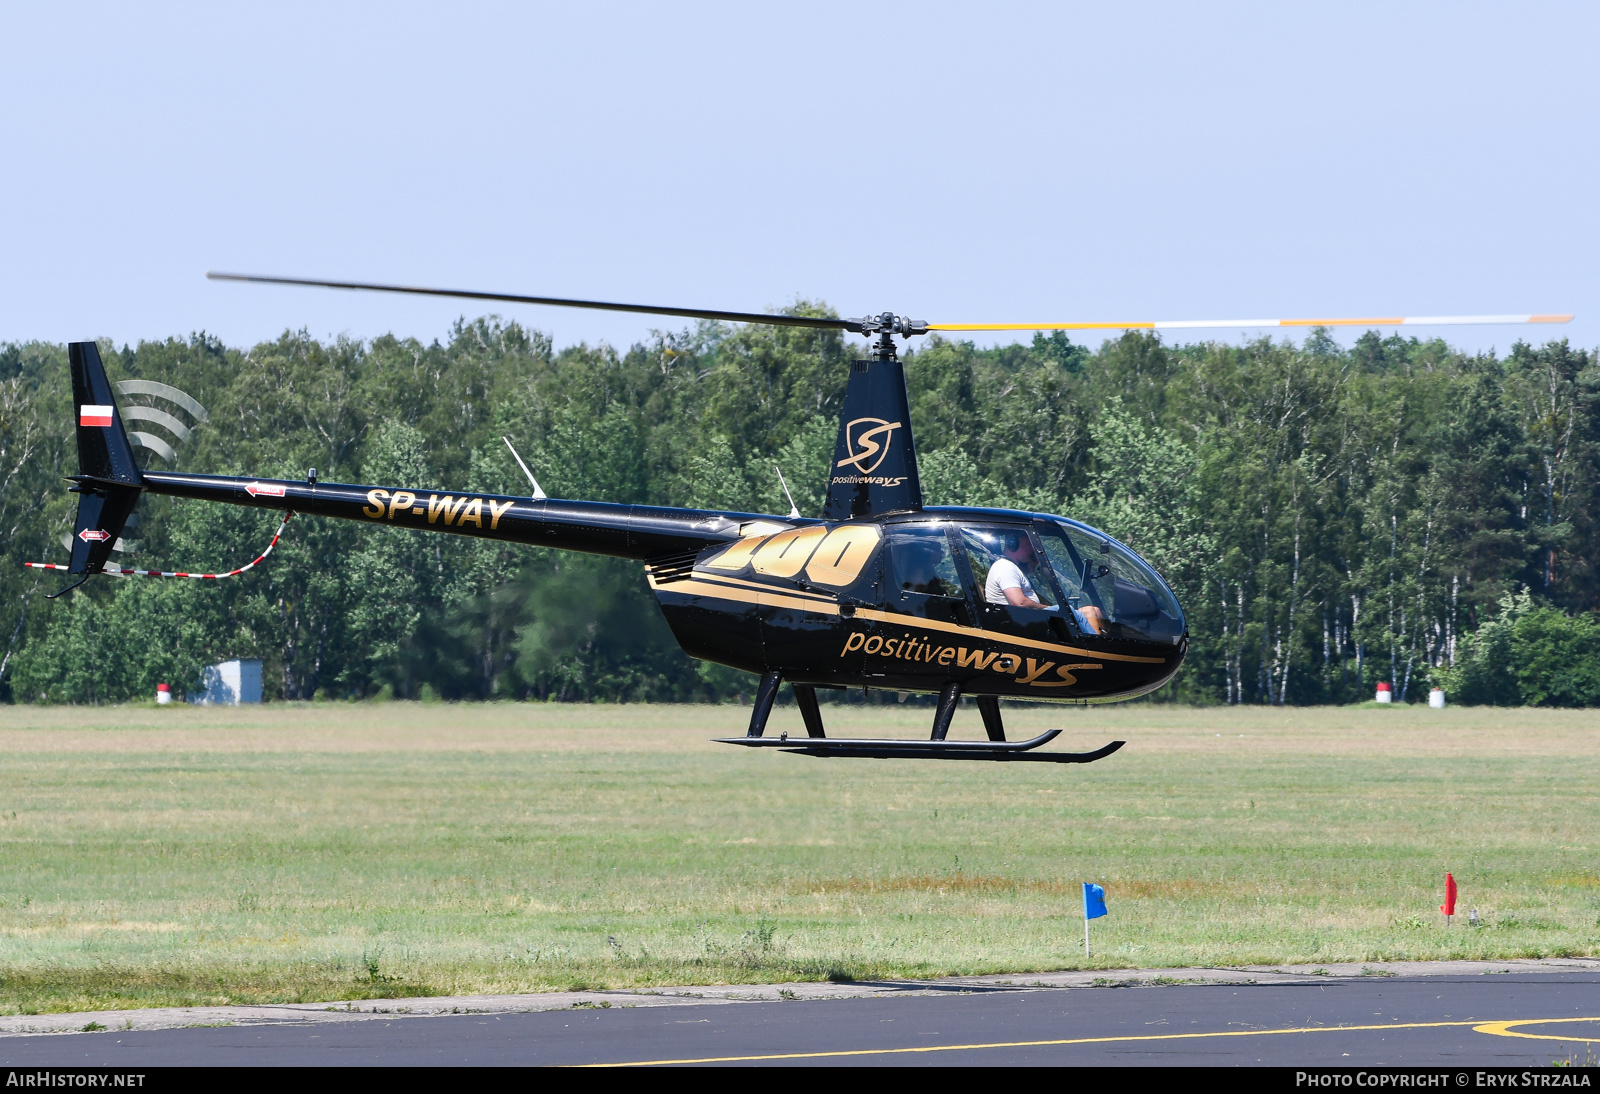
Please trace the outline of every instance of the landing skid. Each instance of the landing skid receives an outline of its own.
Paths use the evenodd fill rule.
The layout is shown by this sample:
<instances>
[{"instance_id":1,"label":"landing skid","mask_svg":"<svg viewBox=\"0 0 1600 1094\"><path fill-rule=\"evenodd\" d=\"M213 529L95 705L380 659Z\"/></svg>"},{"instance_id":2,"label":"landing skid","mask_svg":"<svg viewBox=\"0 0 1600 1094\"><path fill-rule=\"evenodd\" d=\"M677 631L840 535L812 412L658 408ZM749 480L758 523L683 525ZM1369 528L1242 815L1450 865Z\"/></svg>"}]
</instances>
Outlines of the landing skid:
<instances>
[{"instance_id":1,"label":"landing skid","mask_svg":"<svg viewBox=\"0 0 1600 1094\"><path fill-rule=\"evenodd\" d=\"M719 743L778 749L785 752L822 757L847 757L1054 762L1059 763L1089 763L1110 755L1125 745L1124 741L1114 741L1094 751L1077 753L1032 751L1055 739L1063 730L1053 729L1029 740L1016 742L923 741L896 739L789 738L785 735L775 738L745 736L715 739Z\"/></svg>"},{"instance_id":2,"label":"landing skid","mask_svg":"<svg viewBox=\"0 0 1600 1094\"><path fill-rule=\"evenodd\" d=\"M747 736L712 739L717 742L823 757L845 757L1017 761L1065 763L1089 763L1113 754L1126 743L1116 740L1099 749L1083 753L1034 752L1054 739L1063 731L1055 728L1026 741L1007 742L997 696L976 696L988 740L980 742L946 740L947 734L961 696L961 686L951 681L941 689L929 740L827 738L813 685L793 683L793 693L808 735L791 740L786 733L775 739L763 736L782 680L781 672L769 671L760 679Z\"/></svg>"}]
</instances>

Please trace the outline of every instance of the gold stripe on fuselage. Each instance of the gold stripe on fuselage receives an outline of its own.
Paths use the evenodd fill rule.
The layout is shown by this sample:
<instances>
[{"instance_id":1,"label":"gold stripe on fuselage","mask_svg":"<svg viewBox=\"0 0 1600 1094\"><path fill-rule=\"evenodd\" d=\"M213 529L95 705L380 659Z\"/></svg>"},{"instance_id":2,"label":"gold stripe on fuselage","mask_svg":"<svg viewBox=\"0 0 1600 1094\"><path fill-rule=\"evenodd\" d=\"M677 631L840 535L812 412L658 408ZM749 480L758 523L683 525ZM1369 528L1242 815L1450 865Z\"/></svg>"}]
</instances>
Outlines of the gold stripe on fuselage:
<instances>
[{"instance_id":1,"label":"gold stripe on fuselage","mask_svg":"<svg viewBox=\"0 0 1600 1094\"><path fill-rule=\"evenodd\" d=\"M675 581L659 586L652 576L649 580L653 590L761 605L792 608L832 615L839 615L838 603L826 598L806 599L802 595L753 582L718 577L713 580L703 580L712 577L696 571L691 579ZM1147 657L1091 650L998 633L947 622L859 607L853 618L885 623L903 627L944 632L994 644L1005 644L1075 656L1130 663L1165 664L1167 657ZM722 583L727 581L738 581L740 588Z\"/></svg>"},{"instance_id":2,"label":"gold stripe on fuselage","mask_svg":"<svg viewBox=\"0 0 1600 1094\"><path fill-rule=\"evenodd\" d=\"M751 588L740 588L700 580L698 572L693 579L672 582L657 588L652 580L652 587L671 593L682 593L752 604L793 608L825 614L839 615L837 602L826 599L804 599L798 596L786 595L786 591L753 584Z\"/></svg>"},{"instance_id":3,"label":"gold stripe on fuselage","mask_svg":"<svg viewBox=\"0 0 1600 1094\"><path fill-rule=\"evenodd\" d=\"M693 580L706 581L737 587L756 589L763 592L772 592L776 588L768 583L757 582L744 579L696 571L693 575ZM784 595L815 600L822 604L837 606L836 597L831 594L817 593L806 590L777 589Z\"/></svg>"},{"instance_id":4,"label":"gold stripe on fuselage","mask_svg":"<svg viewBox=\"0 0 1600 1094\"><path fill-rule=\"evenodd\" d=\"M857 610L856 617L870 619L902 626L914 626L1001 643L1006 643L1077 656L1134 663L1165 664L1166 658L1122 655L1067 646L967 627L958 624L907 616L863 608Z\"/></svg>"}]
</instances>

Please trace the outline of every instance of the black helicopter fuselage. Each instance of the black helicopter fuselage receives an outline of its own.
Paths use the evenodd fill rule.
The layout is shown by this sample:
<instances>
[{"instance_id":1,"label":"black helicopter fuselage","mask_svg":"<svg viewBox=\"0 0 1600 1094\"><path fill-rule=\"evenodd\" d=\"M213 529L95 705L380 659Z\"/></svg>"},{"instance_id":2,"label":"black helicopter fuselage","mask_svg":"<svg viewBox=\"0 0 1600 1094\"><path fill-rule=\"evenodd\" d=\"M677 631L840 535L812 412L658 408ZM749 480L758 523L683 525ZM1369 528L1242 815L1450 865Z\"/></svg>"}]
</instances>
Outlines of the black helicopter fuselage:
<instances>
[{"instance_id":1,"label":"black helicopter fuselage","mask_svg":"<svg viewBox=\"0 0 1600 1094\"><path fill-rule=\"evenodd\" d=\"M755 671L780 672L785 680L823 686L938 692L953 682L967 695L1083 702L1133 697L1161 686L1177 671L1187 647L1180 615L1162 607L1144 590L1122 580L1123 615L1094 634L1071 607L1084 599L1082 591L1068 592L1038 548L1028 576L1047 608L1017 607L986 598L983 578L996 553L983 550L1011 533L1040 544L1063 541L1066 527L1094 539L1092 529L1044 515L1005 510L939 507L851 522L786 522L764 518L738 544L701 551L689 565L648 567L649 582L680 644L692 655ZM1126 608L1131 600L1147 614L1135 618Z\"/></svg>"},{"instance_id":2,"label":"black helicopter fuselage","mask_svg":"<svg viewBox=\"0 0 1600 1094\"><path fill-rule=\"evenodd\" d=\"M1077 702L1131 697L1159 687L1177 670L1185 652L1181 618L1124 578L1111 580L1108 634L1089 633L1069 607L1095 591L1094 580L1069 593L1060 575L1046 572L1050 541L1072 543L1062 529L1083 529L1077 539L1107 541L1086 527L1059 518L1008 510L932 507L901 514L832 522L752 514L507 496L423 488L255 479L146 471L142 483L149 493L348 519L388 528L412 528L627 558L643 562L649 584L677 640L688 654L754 673L779 672L787 682L934 692L955 681L965 694ZM1010 531L1036 544L1032 584L1056 605L1047 611L987 602L974 552ZM936 557L934 581L908 582L898 548L902 543L921 561ZM1130 598L1144 614L1128 614Z\"/></svg>"}]
</instances>

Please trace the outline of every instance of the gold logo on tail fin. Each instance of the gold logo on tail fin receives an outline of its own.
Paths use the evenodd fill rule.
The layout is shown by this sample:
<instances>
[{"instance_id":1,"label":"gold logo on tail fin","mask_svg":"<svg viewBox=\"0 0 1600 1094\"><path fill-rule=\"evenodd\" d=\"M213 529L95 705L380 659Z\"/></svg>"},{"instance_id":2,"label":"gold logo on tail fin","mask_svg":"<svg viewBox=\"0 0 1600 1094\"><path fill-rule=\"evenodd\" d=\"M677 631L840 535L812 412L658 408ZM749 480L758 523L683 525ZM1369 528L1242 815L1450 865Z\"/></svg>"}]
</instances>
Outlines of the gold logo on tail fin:
<instances>
[{"instance_id":1,"label":"gold logo on tail fin","mask_svg":"<svg viewBox=\"0 0 1600 1094\"><path fill-rule=\"evenodd\" d=\"M901 427L901 422L890 422L876 418L860 418L847 423L845 427L846 450L852 454L838 462L837 466L853 465L862 475L871 474L886 458L893 431Z\"/></svg>"}]
</instances>

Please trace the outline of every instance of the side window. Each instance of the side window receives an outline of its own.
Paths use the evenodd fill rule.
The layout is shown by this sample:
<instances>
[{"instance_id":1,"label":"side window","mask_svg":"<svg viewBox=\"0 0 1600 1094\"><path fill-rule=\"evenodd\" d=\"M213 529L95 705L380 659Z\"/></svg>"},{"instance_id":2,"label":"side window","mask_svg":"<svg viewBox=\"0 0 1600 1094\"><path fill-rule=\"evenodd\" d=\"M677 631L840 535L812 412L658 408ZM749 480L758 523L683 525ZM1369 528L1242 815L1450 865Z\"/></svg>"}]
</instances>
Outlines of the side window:
<instances>
[{"instance_id":1,"label":"side window","mask_svg":"<svg viewBox=\"0 0 1600 1094\"><path fill-rule=\"evenodd\" d=\"M1070 578L1063 577L1063 584L1074 583L1083 598L1083 604L1077 605L1098 607L1113 619L1116 615L1115 579L1113 575L1111 549L1109 541L1067 527L1065 534L1075 556L1073 573Z\"/></svg>"},{"instance_id":2,"label":"side window","mask_svg":"<svg viewBox=\"0 0 1600 1094\"><path fill-rule=\"evenodd\" d=\"M1040 565L1033 539L1026 528L969 526L961 529L962 540L974 578L980 591L980 599L990 604L1007 605L1006 588L1019 588L1024 596L1051 608L1056 607L1056 599L1051 581Z\"/></svg>"},{"instance_id":3,"label":"side window","mask_svg":"<svg viewBox=\"0 0 1600 1094\"><path fill-rule=\"evenodd\" d=\"M888 545L883 554L884 577L882 603L889 610L911 616L969 625L975 622L946 523L923 523L892 525L887 531Z\"/></svg>"},{"instance_id":4,"label":"side window","mask_svg":"<svg viewBox=\"0 0 1600 1094\"><path fill-rule=\"evenodd\" d=\"M889 534L889 553L893 592L902 598L910 594L922 594L947 598L961 598L964 594L944 526L939 524L893 526Z\"/></svg>"},{"instance_id":5,"label":"side window","mask_svg":"<svg viewBox=\"0 0 1600 1094\"><path fill-rule=\"evenodd\" d=\"M1094 606L1109 614L1113 612L1114 588L1111 582L1107 542L1070 530L1062 533L1051 527L1039 527L1046 555L1069 604L1075 611Z\"/></svg>"},{"instance_id":6,"label":"side window","mask_svg":"<svg viewBox=\"0 0 1600 1094\"><path fill-rule=\"evenodd\" d=\"M1127 549L1092 531L1063 523L1057 525L1040 523L1037 528L1048 549L1052 539L1059 543L1064 562L1056 564L1057 551L1051 551L1052 562L1065 586L1077 581L1079 599L1072 602L1079 615L1103 619L1110 636L1164 642L1178 642L1185 630L1182 612L1170 590L1148 564Z\"/></svg>"}]
</instances>

